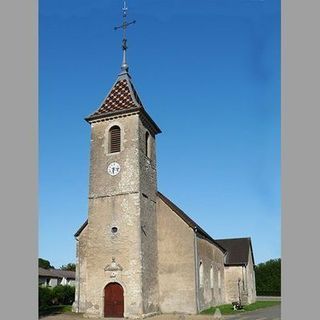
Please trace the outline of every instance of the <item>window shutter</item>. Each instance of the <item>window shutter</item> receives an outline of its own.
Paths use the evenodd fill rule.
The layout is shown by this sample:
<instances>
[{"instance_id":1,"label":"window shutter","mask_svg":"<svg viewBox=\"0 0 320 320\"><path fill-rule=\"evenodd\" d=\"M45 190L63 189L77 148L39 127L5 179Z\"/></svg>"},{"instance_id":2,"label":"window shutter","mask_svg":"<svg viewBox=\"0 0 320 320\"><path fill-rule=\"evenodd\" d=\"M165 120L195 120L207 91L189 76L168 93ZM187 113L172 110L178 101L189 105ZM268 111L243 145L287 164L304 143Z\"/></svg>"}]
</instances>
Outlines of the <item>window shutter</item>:
<instances>
[{"instance_id":1,"label":"window shutter","mask_svg":"<svg viewBox=\"0 0 320 320\"><path fill-rule=\"evenodd\" d=\"M121 146L121 131L119 127L118 126L114 126L110 129L109 134L109 153L111 153L120 152Z\"/></svg>"}]
</instances>

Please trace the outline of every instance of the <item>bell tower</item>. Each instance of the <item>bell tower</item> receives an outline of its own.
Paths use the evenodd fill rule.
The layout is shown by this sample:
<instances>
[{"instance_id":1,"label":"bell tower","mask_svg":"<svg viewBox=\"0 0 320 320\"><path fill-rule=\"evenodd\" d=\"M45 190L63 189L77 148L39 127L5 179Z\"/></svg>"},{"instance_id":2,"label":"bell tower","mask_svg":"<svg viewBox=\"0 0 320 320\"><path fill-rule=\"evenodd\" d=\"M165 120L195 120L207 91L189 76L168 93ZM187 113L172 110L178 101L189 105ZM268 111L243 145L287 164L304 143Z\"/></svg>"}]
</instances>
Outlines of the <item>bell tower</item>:
<instances>
[{"instance_id":1,"label":"bell tower","mask_svg":"<svg viewBox=\"0 0 320 320\"><path fill-rule=\"evenodd\" d=\"M77 270L78 286L76 290L76 302L78 311L92 316L125 317L139 317L155 313L159 311L158 294L158 274L156 205L157 185L156 160L156 135L161 132L159 128L146 111L133 85L126 59L127 41L125 37L125 29L132 23L126 23L127 8L124 4L123 25L115 28L123 28L123 59L120 73L111 89L97 110L85 119L91 125L91 140L88 219L83 231L77 235Z\"/></svg>"}]
</instances>

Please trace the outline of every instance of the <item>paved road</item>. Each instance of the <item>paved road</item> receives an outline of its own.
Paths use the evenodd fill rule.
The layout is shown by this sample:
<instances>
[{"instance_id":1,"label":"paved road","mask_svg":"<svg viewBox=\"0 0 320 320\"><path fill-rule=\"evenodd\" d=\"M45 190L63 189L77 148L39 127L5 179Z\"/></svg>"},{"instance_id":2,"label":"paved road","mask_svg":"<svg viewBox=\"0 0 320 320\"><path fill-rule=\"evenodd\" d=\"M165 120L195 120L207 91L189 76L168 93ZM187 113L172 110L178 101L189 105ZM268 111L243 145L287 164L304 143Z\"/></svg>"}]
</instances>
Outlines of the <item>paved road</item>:
<instances>
[{"instance_id":1,"label":"paved road","mask_svg":"<svg viewBox=\"0 0 320 320\"><path fill-rule=\"evenodd\" d=\"M281 297L277 296L257 296L257 301L281 301Z\"/></svg>"},{"instance_id":2,"label":"paved road","mask_svg":"<svg viewBox=\"0 0 320 320\"><path fill-rule=\"evenodd\" d=\"M240 315L232 316L226 316L221 319L245 320L280 320L281 318L281 305L277 305L275 306L269 307L250 312L246 312Z\"/></svg>"}]
</instances>

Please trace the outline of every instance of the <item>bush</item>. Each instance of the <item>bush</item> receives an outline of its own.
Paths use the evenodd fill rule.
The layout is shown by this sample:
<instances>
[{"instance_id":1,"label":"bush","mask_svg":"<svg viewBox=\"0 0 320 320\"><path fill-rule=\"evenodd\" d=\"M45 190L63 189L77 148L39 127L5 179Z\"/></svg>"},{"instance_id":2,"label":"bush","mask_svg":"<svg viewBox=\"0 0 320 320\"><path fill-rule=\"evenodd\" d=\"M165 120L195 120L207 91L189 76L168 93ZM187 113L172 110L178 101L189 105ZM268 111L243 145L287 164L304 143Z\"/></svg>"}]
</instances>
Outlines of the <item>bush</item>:
<instances>
[{"instance_id":1,"label":"bush","mask_svg":"<svg viewBox=\"0 0 320 320\"><path fill-rule=\"evenodd\" d=\"M65 305L70 305L73 303L75 294L75 287L67 285L66 286L58 285L52 289L54 300L55 298L54 304Z\"/></svg>"},{"instance_id":2,"label":"bush","mask_svg":"<svg viewBox=\"0 0 320 320\"><path fill-rule=\"evenodd\" d=\"M75 287L67 285L65 286L59 285L57 286L52 288L46 287L42 287L40 286L38 290L39 298L39 308L48 307L54 305L72 305L73 301L74 301L75 291Z\"/></svg>"},{"instance_id":3,"label":"bush","mask_svg":"<svg viewBox=\"0 0 320 320\"><path fill-rule=\"evenodd\" d=\"M47 287L41 287L41 285L38 289L38 298L39 308L42 307L44 307L52 305L53 293L51 289Z\"/></svg>"}]
</instances>

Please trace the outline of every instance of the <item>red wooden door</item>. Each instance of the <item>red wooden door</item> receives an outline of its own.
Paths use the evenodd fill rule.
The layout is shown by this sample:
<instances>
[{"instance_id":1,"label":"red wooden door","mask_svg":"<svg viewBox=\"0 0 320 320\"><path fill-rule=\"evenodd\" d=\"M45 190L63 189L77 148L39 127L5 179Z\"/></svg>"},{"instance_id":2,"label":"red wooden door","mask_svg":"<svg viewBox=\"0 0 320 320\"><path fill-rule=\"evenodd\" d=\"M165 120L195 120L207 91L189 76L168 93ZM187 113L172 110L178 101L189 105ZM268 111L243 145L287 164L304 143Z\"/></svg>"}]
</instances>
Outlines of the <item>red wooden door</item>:
<instances>
[{"instance_id":1,"label":"red wooden door","mask_svg":"<svg viewBox=\"0 0 320 320\"><path fill-rule=\"evenodd\" d=\"M123 289L121 285L117 283L110 283L105 287L104 292L104 317L123 317L124 309L124 300Z\"/></svg>"}]
</instances>

